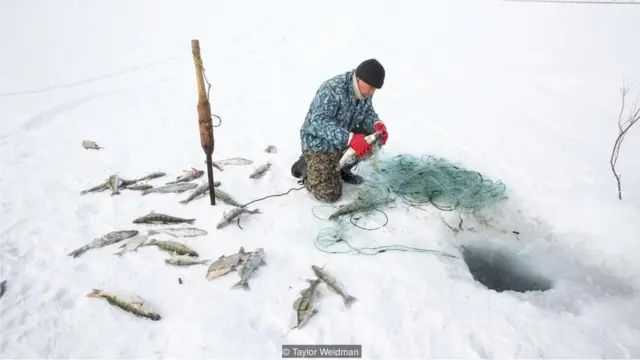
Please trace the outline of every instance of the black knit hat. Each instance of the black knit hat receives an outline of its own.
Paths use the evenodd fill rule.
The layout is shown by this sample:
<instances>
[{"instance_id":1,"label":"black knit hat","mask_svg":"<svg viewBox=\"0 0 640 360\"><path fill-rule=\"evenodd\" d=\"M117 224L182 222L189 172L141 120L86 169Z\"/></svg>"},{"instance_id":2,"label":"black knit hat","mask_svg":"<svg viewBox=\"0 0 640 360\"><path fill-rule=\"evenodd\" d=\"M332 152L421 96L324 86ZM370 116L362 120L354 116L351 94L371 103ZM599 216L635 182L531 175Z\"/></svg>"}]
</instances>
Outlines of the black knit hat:
<instances>
[{"instance_id":1,"label":"black knit hat","mask_svg":"<svg viewBox=\"0 0 640 360\"><path fill-rule=\"evenodd\" d=\"M364 61L356 68L355 75L360 79L369 85L377 89L382 88L384 82L385 74L385 70L381 64L375 59L369 59Z\"/></svg>"}]
</instances>

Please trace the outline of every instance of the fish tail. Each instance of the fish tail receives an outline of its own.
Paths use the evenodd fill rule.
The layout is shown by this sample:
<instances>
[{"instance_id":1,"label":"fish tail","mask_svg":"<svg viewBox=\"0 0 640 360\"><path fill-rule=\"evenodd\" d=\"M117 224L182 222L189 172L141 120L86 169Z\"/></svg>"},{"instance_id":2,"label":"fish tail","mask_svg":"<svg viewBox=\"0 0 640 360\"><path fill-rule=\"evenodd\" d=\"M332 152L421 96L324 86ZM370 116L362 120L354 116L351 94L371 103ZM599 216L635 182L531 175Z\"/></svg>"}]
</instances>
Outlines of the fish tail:
<instances>
[{"instance_id":1,"label":"fish tail","mask_svg":"<svg viewBox=\"0 0 640 360\"><path fill-rule=\"evenodd\" d=\"M100 289L92 289L92 291L85 295L88 297L96 298L98 297L102 297L102 293L101 295L102 290Z\"/></svg>"},{"instance_id":2,"label":"fish tail","mask_svg":"<svg viewBox=\"0 0 640 360\"><path fill-rule=\"evenodd\" d=\"M79 248L74 250L67 255L70 256L71 256L75 258L79 257L81 255L89 249L89 247L87 246L83 246Z\"/></svg>"},{"instance_id":3,"label":"fish tail","mask_svg":"<svg viewBox=\"0 0 640 360\"><path fill-rule=\"evenodd\" d=\"M231 287L232 289L234 288L238 288L240 287L244 289L245 290L249 290L249 286L247 281L245 280L240 280Z\"/></svg>"},{"instance_id":4,"label":"fish tail","mask_svg":"<svg viewBox=\"0 0 640 360\"><path fill-rule=\"evenodd\" d=\"M356 300L358 299L353 296L349 295L344 299L344 302L345 306L349 308Z\"/></svg>"}]
</instances>

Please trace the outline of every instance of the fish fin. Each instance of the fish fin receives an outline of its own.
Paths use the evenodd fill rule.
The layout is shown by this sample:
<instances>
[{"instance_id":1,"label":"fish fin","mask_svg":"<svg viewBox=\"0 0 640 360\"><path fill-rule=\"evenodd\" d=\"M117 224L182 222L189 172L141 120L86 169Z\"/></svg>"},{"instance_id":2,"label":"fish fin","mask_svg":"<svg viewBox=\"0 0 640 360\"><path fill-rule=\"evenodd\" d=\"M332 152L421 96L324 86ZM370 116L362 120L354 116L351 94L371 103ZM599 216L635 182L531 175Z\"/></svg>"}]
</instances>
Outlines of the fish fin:
<instances>
[{"instance_id":1,"label":"fish fin","mask_svg":"<svg viewBox=\"0 0 640 360\"><path fill-rule=\"evenodd\" d=\"M268 264L267 263L264 259L264 258L261 259L261 263L263 266L267 266Z\"/></svg>"},{"instance_id":2,"label":"fish fin","mask_svg":"<svg viewBox=\"0 0 640 360\"><path fill-rule=\"evenodd\" d=\"M350 308L353 303L358 300L358 299L353 296L349 295L344 299L344 303L347 308Z\"/></svg>"},{"instance_id":3,"label":"fish fin","mask_svg":"<svg viewBox=\"0 0 640 360\"><path fill-rule=\"evenodd\" d=\"M124 251L120 251L112 254L115 255L116 255L120 257L125 253Z\"/></svg>"},{"instance_id":4,"label":"fish fin","mask_svg":"<svg viewBox=\"0 0 640 360\"><path fill-rule=\"evenodd\" d=\"M245 250L243 246L242 245L239 249L239 253L244 254L245 252Z\"/></svg>"},{"instance_id":5,"label":"fish fin","mask_svg":"<svg viewBox=\"0 0 640 360\"><path fill-rule=\"evenodd\" d=\"M77 258L89 249L86 245L74 250L68 254L68 256L72 256L73 258Z\"/></svg>"},{"instance_id":6,"label":"fish fin","mask_svg":"<svg viewBox=\"0 0 640 360\"><path fill-rule=\"evenodd\" d=\"M201 264L207 265L212 261L208 259L207 260L203 260L202 259Z\"/></svg>"},{"instance_id":7,"label":"fish fin","mask_svg":"<svg viewBox=\"0 0 640 360\"><path fill-rule=\"evenodd\" d=\"M186 222L190 224L192 224L196 221L195 217L194 219L186 219Z\"/></svg>"},{"instance_id":8,"label":"fish fin","mask_svg":"<svg viewBox=\"0 0 640 360\"><path fill-rule=\"evenodd\" d=\"M99 297L103 296L101 294L102 290L100 289L91 289L93 290L89 293L85 295L88 297L92 297L97 298L95 297Z\"/></svg>"},{"instance_id":9,"label":"fish fin","mask_svg":"<svg viewBox=\"0 0 640 360\"><path fill-rule=\"evenodd\" d=\"M245 290L249 290L250 289L247 281L245 280L241 280L239 281L231 287L232 289L235 288L241 287Z\"/></svg>"},{"instance_id":10,"label":"fish fin","mask_svg":"<svg viewBox=\"0 0 640 360\"><path fill-rule=\"evenodd\" d=\"M185 199L186 200L182 200L178 202L182 204L187 204L189 201Z\"/></svg>"}]
</instances>

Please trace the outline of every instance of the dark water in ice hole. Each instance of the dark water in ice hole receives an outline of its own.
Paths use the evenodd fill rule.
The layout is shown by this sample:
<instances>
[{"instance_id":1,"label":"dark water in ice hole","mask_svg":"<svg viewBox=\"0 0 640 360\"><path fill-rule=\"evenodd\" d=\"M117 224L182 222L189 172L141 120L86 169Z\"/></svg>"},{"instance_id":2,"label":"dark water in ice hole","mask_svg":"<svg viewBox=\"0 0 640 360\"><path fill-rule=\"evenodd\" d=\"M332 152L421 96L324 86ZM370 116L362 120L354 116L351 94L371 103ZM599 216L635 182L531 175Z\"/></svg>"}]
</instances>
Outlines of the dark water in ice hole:
<instances>
[{"instance_id":1,"label":"dark water in ice hole","mask_svg":"<svg viewBox=\"0 0 640 360\"><path fill-rule=\"evenodd\" d=\"M462 248L463 258L469 269L474 279L488 288L498 292L507 291L525 292L530 291L546 291L553 287L552 281L534 272L515 255L507 254L494 249L487 248L465 247Z\"/></svg>"}]
</instances>

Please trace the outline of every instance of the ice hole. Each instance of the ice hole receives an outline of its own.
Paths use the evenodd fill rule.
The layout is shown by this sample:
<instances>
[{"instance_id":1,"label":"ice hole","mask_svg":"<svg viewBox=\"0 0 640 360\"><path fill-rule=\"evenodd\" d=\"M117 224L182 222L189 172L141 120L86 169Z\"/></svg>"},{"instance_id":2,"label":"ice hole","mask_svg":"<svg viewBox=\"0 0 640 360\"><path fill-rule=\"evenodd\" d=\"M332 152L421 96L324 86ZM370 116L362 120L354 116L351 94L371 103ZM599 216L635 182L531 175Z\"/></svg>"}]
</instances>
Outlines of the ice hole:
<instances>
[{"instance_id":1,"label":"ice hole","mask_svg":"<svg viewBox=\"0 0 640 360\"><path fill-rule=\"evenodd\" d=\"M488 288L497 292L510 291L522 292L535 291L547 291L553 287L552 281L534 271L531 265L527 264L524 260L514 254L508 254L497 249L464 246L462 249L463 258L468 267L470 272L475 280Z\"/></svg>"}]
</instances>

